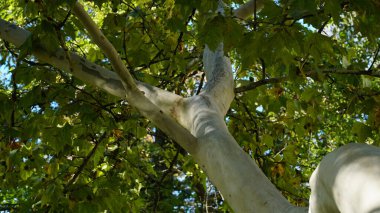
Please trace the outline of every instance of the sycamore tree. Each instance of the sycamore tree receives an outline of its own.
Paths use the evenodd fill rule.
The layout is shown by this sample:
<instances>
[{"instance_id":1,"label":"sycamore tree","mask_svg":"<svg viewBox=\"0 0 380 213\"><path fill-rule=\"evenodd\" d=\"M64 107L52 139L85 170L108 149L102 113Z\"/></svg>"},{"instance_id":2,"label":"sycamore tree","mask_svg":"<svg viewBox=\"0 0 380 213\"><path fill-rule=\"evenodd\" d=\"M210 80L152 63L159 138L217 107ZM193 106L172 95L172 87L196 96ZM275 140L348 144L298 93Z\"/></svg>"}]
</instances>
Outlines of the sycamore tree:
<instances>
[{"instance_id":1,"label":"sycamore tree","mask_svg":"<svg viewBox=\"0 0 380 213\"><path fill-rule=\"evenodd\" d=\"M378 58L380 47L380 3L376 0L263 0L259 1L227 0L103 0L85 1L65 0L0 0L0 125L0 212L62 212L206 212L213 211L256 212L380 212L380 153L379 149L380 107L380 74Z\"/></svg>"}]
</instances>

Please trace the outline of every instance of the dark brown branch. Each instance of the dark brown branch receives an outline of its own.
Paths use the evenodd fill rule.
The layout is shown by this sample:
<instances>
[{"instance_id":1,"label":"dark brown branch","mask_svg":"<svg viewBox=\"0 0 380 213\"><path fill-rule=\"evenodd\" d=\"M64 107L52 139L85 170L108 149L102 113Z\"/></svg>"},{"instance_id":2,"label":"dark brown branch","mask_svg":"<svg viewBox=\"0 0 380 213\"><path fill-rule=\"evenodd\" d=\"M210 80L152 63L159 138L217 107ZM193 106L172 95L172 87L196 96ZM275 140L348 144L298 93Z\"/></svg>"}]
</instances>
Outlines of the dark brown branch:
<instances>
[{"instance_id":1,"label":"dark brown branch","mask_svg":"<svg viewBox=\"0 0 380 213\"><path fill-rule=\"evenodd\" d=\"M196 95L200 95L198 94L202 91L201 90L203 87L205 77L205 73L202 73L201 79L198 87L196 93Z\"/></svg>"},{"instance_id":2,"label":"dark brown branch","mask_svg":"<svg viewBox=\"0 0 380 213\"><path fill-rule=\"evenodd\" d=\"M115 121L119 121L121 116L116 115L112 110L107 107L115 104L114 103L108 104L102 104L101 101L96 98L93 94L88 92L85 90L81 88L80 88L72 82L70 82L69 85L73 88L81 92L91 99L95 101L95 103L94 103L90 101L85 99L83 100L82 101L94 106L102 110L103 110L111 115Z\"/></svg>"},{"instance_id":3,"label":"dark brown branch","mask_svg":"<svg viewBox=\"0 0 380 213\"><path fill-rule=\"evenodd\" d=\"M336 69L325 69L327 70L313 71L305 72L304 75L305 76L309 77L314 76L318 73L330 74L345 75L354 75L358 76L362 75L376 77L380 77L380 71L378 72L374 72L371 70L356 70ZM258 87L268 84L280 83L288 80L290 78L288 77L278 77L276 78L272 78L260 80L237 88L235 88L235 93L239 93L247 91L256 89Z\"/></svg>"},{"instance_id":4,"label":"dark brown branch","mask_svg":"<svg viewBox=\"0 0 380 213\"><path fill-rule=\"evenodd\" d=\"M153 38L149 31L149 28L152 28L149 26L149 22L146 19L146 14L145 14L137 7L132 4L134 3L129 3L125 1L122 1L123 5L124 4L131 9L141 18L142 22L141 21L143 31L144 31L151 41L154 47L159 51L161 51L160 47L157 44Z\"/></svg>"},{"instance_id":5,"label":"dark brown branch","mask_svg":"<svg viewBox=\"0 0 380 213\"><path fill-rule=\"evenodd\" d=\"M320 72L328 74L348 75L363 75L375 77L380 77L380 72L371 72L368 70L355 70L337 69L327 69L325 70L321 70ZM304 74L307 76L311 76L314 74L319 73L315 71L311 71Z\"/></svg>"},{"instance_id":6,"label":"dark brown branch","mask_svg":"<svg viewBox=\"0 0 380 213\"><path fill-rule=\"evenodd\" d=\"M256 120L260 119L259 118L254 116L251 112L251 111L245 103L239 99L240 98L235 97L236 102L238 106L242 106L252 122L253 122L254 126L255 127L250 126L249 128L246 124L246 122L242 122L243 125L247 131L249 131L251 130L254 135L255 133L255 138L257 142L261 139L259 139L260 133L259 126Z\"/></svg>"},{"instance_id":7,"label":"dark brown branch","mask_svg":"<svg viewBox=\"0 0 380 213\"><path fill-rule=\"evenodd\" d=\"M177 40L177 44L173 53L173 55L176 55L177 52L180 46L181 46L182 40L184 33L185 32L180 32L180 34ZM192 11L185 24L185 28L193 18L194 14L195 16L196 8L193 8Z\"/></svg>"},{"instance_id":8,"label":"dark brown branch","mask_svg":"<svg viewBox=\"0 0 380 213\"><path fill-rule=\"evenodd\" d=\"M369 68L368 67L368 71L372 71L372 69L374 65L374 63L375 63L379 53L380 49L380 43L379 43L374 55L373 60Z\"/></svg>"},{"instance_id":9,"label":"dark brown branch","mask_svg":"<svg viewBox=\"0 0 380 213\"><path fill-rule=\"evenodd\" d=\"M105 132L103 135L101 135L99 139L95 139L94 137L93 141L95 142L95 146L93 148L83 161L81 165L78 168L72 177L68 182L66 186L64 191L67 192L69 187L75 182L84 169L91 158L95 153L98 147L104 138L105 138L106 134Z\"/></svg>"},{"instance_id":10,"label":"dark brown branch","mask_svg":"<svg viewBox=\"0 0 380 213\"><path fill-rule=\"evenodd\" d=\"M181 148L179 147L177 147L177 150L175 155L171 162L169 167L164 173L160 179L156 184L157 184L156 189L157 187L156 194L156 195L153 207L153 212L157 212L158 203L160 199L160 189L162 184L165 179L169 174L172 170L174 166L177 161L179 154L181 150Z\"/></svg>"},{"instance_id":11,"label":"dark brown branch","mask_svg":"<svg viewBox=\"0 0 380 213\"><path fill-rule=\"evenodd\" d=\"M279 83L284 81L288 79L285 77L280 77L278 78L273 78L265 79L250 83L250 84L236 88L235 89L235 93L239 93L255 89L260 86L268 84Z\"/></svg>"},{"instance_id":12,"label":"dark brown branch","mask_svg":"<svg viewBox=\"0 0 380 213\"><path fill-rule=\"evenodd\" d=\"M58 24L56 27L58 27L60 29L63 27L71 15L71 10L69 10L63 21L62 21L59 23Z\"/></svg>"},{"instance_id":13,"label":"dark brown branch","mask_svg":"<svg viewBox=\"0 0 380 213\"><path fill-rule=\"evenodd\" d=\"M331 18L331 15L329 15L329 17L322 25L318 31L318 34L321 34L323 31L326 25L327 25Z\"/></svg>"}]
</instances>

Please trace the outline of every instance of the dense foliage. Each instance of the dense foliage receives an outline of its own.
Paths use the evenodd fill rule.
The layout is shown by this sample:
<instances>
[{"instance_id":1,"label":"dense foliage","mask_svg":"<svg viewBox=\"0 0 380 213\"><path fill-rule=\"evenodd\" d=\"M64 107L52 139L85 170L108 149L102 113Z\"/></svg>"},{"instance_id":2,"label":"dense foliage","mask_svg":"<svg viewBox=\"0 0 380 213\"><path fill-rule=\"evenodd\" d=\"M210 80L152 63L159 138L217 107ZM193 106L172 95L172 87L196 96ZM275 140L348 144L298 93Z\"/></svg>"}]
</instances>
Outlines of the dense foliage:
<instances>
[{"instance_id":1,"label":"dense foliage","mask_svg":"<svg viewBox=\"0 0 380 213\"><path fill-rule=\"evenodd\" d=\"M229 11L244 1L240 0L226 0L226 17L215 14L217 0L111 0L83 1L101 30L114 45L132 74L137 79L187 97L198 94L206 80L202 70L202 53L205 43L214 49L221 40L233 62L236 87L236 97L226 118L230 131L246 152L252 156L265 173L290 201L300 205L307 205L309 193L307 182L311 173L325 154L340 145L351 142L362 142L379 145L380 111L379 61L380 39L380 3L375 0L294 0L264 1L264 9L256 13L247 21L236 19ZM45 211L95 212L107 210L114 212L141 211L154 212L201 211L228 211L228 205L187 153L140 115L125 102L83 82L29 55L31 48L37 48L52 51L60 47L77 53L98 64L111 69L109 62L94 44L70 10L73 0L0 0L0 18L10 21L32 32L34 36L19 50L0 40L0 125L0 211Z\"/></svg>"}]
</instances>

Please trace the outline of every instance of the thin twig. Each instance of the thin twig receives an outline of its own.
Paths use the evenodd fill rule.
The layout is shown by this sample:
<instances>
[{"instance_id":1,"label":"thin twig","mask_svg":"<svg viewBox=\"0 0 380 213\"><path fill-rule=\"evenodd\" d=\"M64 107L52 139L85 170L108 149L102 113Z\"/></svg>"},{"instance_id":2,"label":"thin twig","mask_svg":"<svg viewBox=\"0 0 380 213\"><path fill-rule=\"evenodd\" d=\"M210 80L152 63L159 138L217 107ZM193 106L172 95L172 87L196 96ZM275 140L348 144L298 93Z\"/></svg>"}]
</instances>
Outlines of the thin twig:
<instances>
[{"instance_id":1,"label":"thin twig","mask_svg":"<svg viewBox=\"0 0 380 213\"><path fill-rule=\"evenodd\" d=\"M156 195L156 197L154 203L153 212L157 212L158 203L160 198L160 189L162 184L164 180L169 174L172 170L174 166L174 165L177 161L181 148L179 147L178 147L175 155L171 162L169 167L164 173L161 177L159 181L155 184L157 184Z\"/></svg>"},{"instance_id":2,"label":"thin twig","mask_svg":"<svg viewBox=\"0 0 380 213\"><path fill-rule=\"evenodd\" d=\"M374 55L373 60L370 66L367 70L368 71L372 71L372 69L374 65L374 63L375 63L377 58L379 54L380 48L380 43L379 43Z\"/></svg>"},{"instance_id":3,"label":"thin twig","mask_svg":"<svg viewBox=\"0 0 380 213\"><path fill-rule=\"evenodd\" d=\"M318 34L321 34L323 31L326 25L327 25L331 18L331 16L329 16L329 18L323 23L321 27L318 31Z\"/></svg>"},{"instance_id":4,"label":"thin twig","mask_svg":"<svg viewBox=\"0 0 380 213\"><path fill-rule=\"evenodd\" d=\"M273 78L265 79L250 83L250 84L236 88L235 89L235 93L239 93L244 92L250 90L256 89L256 88L261 86L264 85L268 84L279 83L284 81L288 79L285 77L280 77L278 78Z\"/></svg>"},{"instance_id":5,"label":"thin twig","mask_svg":"<svg viewBox=\"0 0 380 213\"><path fill-rule=\"evenodd\" d=\"M68 182L65 187L65 191L67 192L68 188L75 182L84 169L87 164L91 158L95 153L100 144L105 137L106 135L106 133L103 133L99 138L98 140L94 138L93 139L94 143L95 141L95 145L93 148L83 161L81 165L78 168L72 177Z\"/></svg>"},{"instance_id":6,"label":"thin twig","mask_svg":"<svg viewBox=\"0 0 380 213\"><path fill-rule=\"evenodd\" d=\"M311 76L315 76L315 74L320 73L328 74L345 75L354 75L358 76L362 75L376 77L380 77L380 73L375 72L368 72L368 70L349 70L329 69L325 69L327 70L313 71L305 72L304 75L306 77ZM258 87L269 84L280 83L286 81L290 79L289 77L279 77L275 78L272 78L260 80L234 89L235 93L239 93L247 91L256 89Z\"/></svg>"},{"instance_id":7,"label":"thin twig","mask_svg":"<svg viewBox=\"0 0 380 213\"><path fill-rule=\"evenodd\" d=\"M203 73L201 77L201 80L197 89L196 94L196 95L200 95L198 94L200 93L203 86L205 77L205 73Z\"/></svg>"},{"instance_id":8,"label":"thin twig","mask_svg":"<svg viewBox=\"0 0 380 213\"><path fill-rule=\"evenodd\" d=\"M179 36L177 40L177 44L173 53L173 55L176 55L177 51L179 48L182 42L182 39L184 35L184 32L182 31ZM185 24L185 28L193 18L194 14L195 16L196 8L193 8L192 11Z\"/></svg>"}]
</instances>

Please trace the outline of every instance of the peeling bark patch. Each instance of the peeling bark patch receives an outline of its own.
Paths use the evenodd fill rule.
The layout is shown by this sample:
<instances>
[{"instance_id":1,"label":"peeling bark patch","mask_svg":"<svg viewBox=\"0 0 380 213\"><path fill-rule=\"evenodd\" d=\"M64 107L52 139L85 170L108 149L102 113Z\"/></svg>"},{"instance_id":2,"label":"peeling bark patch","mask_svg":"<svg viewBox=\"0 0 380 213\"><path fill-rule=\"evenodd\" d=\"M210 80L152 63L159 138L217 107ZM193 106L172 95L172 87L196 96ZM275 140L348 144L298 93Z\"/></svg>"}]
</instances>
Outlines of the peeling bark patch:
<instances>
[{"instance_id":1,"label":"peeling bark patch","mask_svg":"<svg viewBox=\"0 0 380 213\"><path fill-rule=\"evenodd\" d=\"M123 86L120 80L112 78L105 78L105 77L101 75L101 73L96 70L96 66L94 65L93 64L90 68L88 67L87 67L85 63L80 63L82 68L82 71L89 75L93 76L97 78L102 79L109 83L108 85L109 85L108 87L114 90L116 90L122 88L123 88ZM83 60L85 60L81 58L81 62Z\"/></svg>"},{"instance_id":2,"label":"peeling bark patch","mask_svg":"<svg viewBox=\"0 0 380 213\"><path fill-rule=\"evenodd\" d=\"M177 111L177 109L176 111L177 107L181 106L183 101L183 99L180 99L174 103L174 106L170 108L170 113L172 117L176 119L178 118Z\"/></svg>"},{"instance_id":3,"label":"peeling bark patch","mask_svg":"<svg viewBox=\"0 0 380 213\"><path fill-rule=\"evenodd\" d=\"M97 72L95 72L93 70L86 66L86 64L84 63L81 63L82 67L82 71L90 75L98 77L103 79L103 76L99 75L101 74ZM82 59L80 60L83 62Z\"/></svg>"},{"instance_id":4,"label":"peeling bark patch","mask_svg":"<svg viewBox=\"0 0 380 213\"><path fill-rule=\"evenodd\" d=\"M82 67L82 71L90 75L95 76L99 78L104 79L104 77L98 72L97 71L86 66L86 64L82 63L81 62Z\"/></svg>"},{"instance_id":5,"label":"peeling bark patch","mask_svg":"<svg viewBox=\"0 0 380 213\"><path fill-rule=\"evenodd\" d=\"M125 88L124 87L120 80L114 79L107 79L108 82L112 82L110 88L114 89L112 90L117 90L121 88Z\"/></svg>"},{"instance_id":6,"label":"peeling bark patch","mask_svg":"<svg viewBox=\"0 0 380 213\"><path fill-rule=\"evenodd\" d=\"M208 106L206 107L210 107L211 106L211 102L210 102L209 98L206 97L202 95L198 95L204 100L204 103Z\"/></svg>"}]
</instances>

